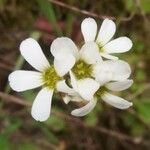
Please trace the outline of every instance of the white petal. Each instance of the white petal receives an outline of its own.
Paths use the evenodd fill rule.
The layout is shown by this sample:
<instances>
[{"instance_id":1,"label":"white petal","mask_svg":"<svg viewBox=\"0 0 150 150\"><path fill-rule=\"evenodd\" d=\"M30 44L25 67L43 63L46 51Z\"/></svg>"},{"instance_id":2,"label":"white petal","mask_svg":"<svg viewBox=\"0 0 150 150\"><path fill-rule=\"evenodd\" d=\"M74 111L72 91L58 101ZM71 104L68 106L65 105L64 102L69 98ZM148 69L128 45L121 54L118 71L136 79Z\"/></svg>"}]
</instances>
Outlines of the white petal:
<instances>
[{"instance_id":1,"label":"white petal","mask_svg":"<svg viewBox=\"0 0 150 150\"><path fill-rule=\"evenodd\" d=\"M17 70L19 71L15 71L10 74L8 78L10 86L13 90L20 92L20 91L24 91L38 87L42 85L43 84L41 80L41 73L33 71L29 71Z\"/></svg>"},{"instance_id":2,"label":"white petal","mask_svg":"<svg viewBox=\"0 0 150 150\"><path fill-rule=\"evenodd\" d=\"M77 83L79 95L84 99L89 101L89 100L93 99L93 97L96 91L99 89L100 85L99 83L94 80L90 78L86 78L84 79L78 80Z\"/></svg>"},{"instance_id":3,"label":"white petal","mask_svg":"<svg viewBox=\"0 0 150 150\"><path fill-rule=\"evenodd\" d=\"M101 46L105 45L113 36L114 35L116 30L116 26L114 22L112 20L106 19L105 19L102 24L100 30L98 34L97 41Z\"/></svg>"},{"instance_id":4,"label":"white petal","mask_svg":"<svg viewBox=\"0 0 150 150\"><path fill-rule=\"evenodd\" d=\"M104 101L113 106L120 109L126 109L130 107L131 105L132 107L132 102L129 102L125 100L124 99L117 96L111 95L113 94L106 93L102 95L102 97L103 101Z\"/></svg>"},{"instance_id":5,"label":"white petal","mask_svg":"<svg viewBox=\"0 0 150 150\"><path fill-rule=\"evenodd\" d=\"M103 85L108 82L112 80L112 76L113 76L112 72L111 72L109 67L105 62L104 60L103 62L95 64L94 66L93 64L93 70L92 75L95 79L96 81L100 83L100 85Z\"/></svg>"},{"instance_id":6,"label":"white petal","mask_svg":"<svg viewBox=\"0 0 150 150\"><path fill-rule=\"evenodd\" d=\"M54 65L55 69L59 76L63 76L70 71L70 69L74 66L75 62L75 57L73 55L67 54L61 54L61 55L54 58Z\"/></svg>"},{"instance_id":7,"label":"white petal","mask_svg":"<svg viewBox=\"0 0 150 150\"><path fill-rule=\"evenodd\" d=\"M107 59L114 60L118 60L118 57L110 55L104 52L102 53L101 51L100 55L105 58Z\"/></svg>"},{"instance_id":8,"label":"white petal","mask_svg":"<svg viewBox=\"0 0 150 150\"><path fill-rule=\"evenodd\" d=\"M89 101L90 100L94 97L93 96L100 86L101 85L94 80L90 78L80 79L82 80L77 80L73 73L70 71L71 84L74 90L79 93L80 96L84 99Z\"/></svg>"},{"instance_id":9,"label":"white petal","mask_svg":"<svg viewBox=\"0 0 150 150\"><path fill-rule=\"evenodd\" d=\"M82 59L89 64L93 64L97 62L98 61L102 61L101 54L100 56L98 45L94 42L89 42L85 43L81 49L79 55L80 53L80 59Z\"/></svg>"},{"instance_id":10,"label":"white petal","mask_svg":"<svg viewBox=\"0 0 150 150\"><path fill-rule=\"evenodd\" d=\"M106 62L105 60L106 65L108 66L109 70L112 74L112 80L117 81L121 81L126 79L129 78L129 77L131 73L131 69L128 63L124 61L120 60L115 61L111 60L107 60Z\"/></svg>"},{"instance_id":11,"label":"white petal","mask_svg":"<svg viewBox=\"0 0 150 150\"><path fill-rule=\"evenodd\" d=\"M96 100L92 100L90 101L84 106L78 109L73 110L71 113L73 115L79 117L84 116L91 112L95 106L97 101Z\"/></svg>"},{"instance_id":12,"label":"white petal","mask_svg":"<svg viewBox=\"0 0 150 150\"><path fill-rule=\"evenodd\" d=\"M127 79L127 80L116 82L111 82L105 85L109 90L116 91L120 91L124 90L128 88L133 84L133 80L131 80Z\"/></svg>"},{"instance_id":13,"label":"white petal","mask_svg":"<svg viewBox=\"0 0 150 150\"><path fill-rule=\"evenodd\" d=\"M76 102L80 102L87 101L83 99L80 95L76 94L76 95L71 96L71 101Z\"/></svg>"},{"instance_id":14,"label":"white petal","mask_svg":"<svg viewBox=\"0 0 150 150\"><path fill-rule=\"evenodd\" d=\"M97 31L97 24L93 18L86 18L82 21L81 28L81 29L85 42L94 41L95 39L95 38Z\"/></svg>"},{"instance_id":15,"label":"white petal","mask_svg":"<svg viewBox=\"0 0 150 150\"><path fill-rule=\"evenodd\" d=\"M57 83L57 91L69 94L70 95L75 95L76 94L75 90L71 88L66 84L65 80L63 80L58 82Z\"/></svg>"},{"instance_id":16,"label":"white petal","mask_svg":"<svg viewBox=\"0 0 150 150\"><path fill-rule=\"evenodd\" d=\"M67 95L66 94L63 98L64 103L67 104L71 101L71 97Z\"/></svg>"},{"instance_id":17,"label":"white petal","mask_svg":"<svg viewBox=\"0 0 150 150\"><path fill-rule=\"evenodd\" d=\"M29 38L25 40L21 43L20 48L21 55L26 59L26 61L36 69L40 71L42 71L46 68L50 66L49 63L46 58L43 52L42 51L40 46L37 41L31 38Z\"/></svg>"},{"instance_id":18,"label":"white petal","mask_svg":"<svg viewBox=\"0 0 150 150\"><path fill-rule=\"evenodd\" d=\"M46 121L50 115L51 109L51 102L52 100L53 90L49 90L48 88L43 88L38 94L35 99L32 106L31 114L33 118L37 121Z\"/></svg>"},{"instance_id":19,"label":"white petal","mask_svg":"<svg viewBox=\"0 0 150 150\"><path fill-rule=\"evenodd\" d=\"M132 46L132 42L129 38L125 37L122 37L118 38L114 40L111 41L104 46L103 49L105 52L110 54L111 53L121 53L126 52L130 50Z\"/></svg>"},{"instance_id":20,"label":"white petal","mask_svg":"<svg viewBox=\"0 0 150 150\"><path fill-rule=\"evenodd\" d=\"M75 76L71 70L69 73L70 74L71 84L73 88L77 93L78 91L78 89L77 80Z\"/></svg>"},{"instance_id":21,"label":"white petal","mask_svg":"<svg viewBox=\"0 0 150 150\"><path fill-rule=\"evenodd\" d=\"M51 47L51 52L54 57L61 56L63 54L69 54L75 56L73 57L77 57L78 50L76 46L73 41L69 38L65 37L60 37L62 38L57 38L52 42Z\"/></svg>"},{"instance_id":22,"label":"white petal","mask_svg":"<svg viewBox=\"0 0 150 150\"><path fill-rule=\"evenodd\" d=\"M78 95L77 96L77 92L76 95L71 96L69 95L65 95L63 98L64 102L67 104L71 101L75 102L79 102L86 101L84 100Z\"/></svg>"},{"instance_id":23,"label":"white petal","mask_svg":"<svg viewBox=\"0 0 150 150\"><path fill-rule=\"evenodd\" d=\"M129 64L124 61L118 60L117 61L111 60L106 60L108 61L104 61L93 66L93 70L92 75L95 79L98 82L102 85L110 81L120 81L125 80L129 77L131 73L131 69L129 65Z\"/></svg>"}]
</instances>

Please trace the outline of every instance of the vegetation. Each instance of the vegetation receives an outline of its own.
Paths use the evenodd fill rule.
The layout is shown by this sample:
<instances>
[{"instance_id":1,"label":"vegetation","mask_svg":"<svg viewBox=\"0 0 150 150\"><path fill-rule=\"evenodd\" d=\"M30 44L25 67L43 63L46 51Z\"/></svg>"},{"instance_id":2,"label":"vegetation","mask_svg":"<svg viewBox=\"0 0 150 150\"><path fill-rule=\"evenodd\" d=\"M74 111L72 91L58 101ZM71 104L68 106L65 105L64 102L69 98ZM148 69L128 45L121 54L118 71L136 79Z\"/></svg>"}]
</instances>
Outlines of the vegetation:
<instances>
[{"instance_id":1,"label":"vegetation","mask_svg":"<svg viewBox=\"0 0 150 150\"><path fill-rule=\"evenodd\" d=\"M102 0L101 1L93 0L89 1L85 0L80 1L72 0L57 1L55 0L0 0L0 87L0 150L73 150L118 150L122 149L127 150L145 150L150 148L150 64L150 0ZM117 32L115 37L125 35L131 38L134 44L132 50L126 53L119 55L119 57L125 60L131 65L132 71L132 78L135 82L130 89L121 93L123 97L133 102L133 107L127 110L121 111L101 102L97 103L95 109L87 116L80 118L73 117L70 113L72 109L76 107L75 104L67 105L62 101L61 96L53 98L52 107L52 114L48 121L41 123L35 121L30 114L31 104L34 99L38 89L21 93L14 92L9 87L7 79L10 72L17 69L33 69L24 61L19 52L19 45L22 40L28 37L33 37L39 41L50 62L54 60L50 54L49 49L52 40L59 36L68 36L74 40L78 45L82 45L83 38L81 34L80 25L83 19L88 16L94 17L100 25L104 17L112 18L117 23Z\"/></svg>"}]
</instances>

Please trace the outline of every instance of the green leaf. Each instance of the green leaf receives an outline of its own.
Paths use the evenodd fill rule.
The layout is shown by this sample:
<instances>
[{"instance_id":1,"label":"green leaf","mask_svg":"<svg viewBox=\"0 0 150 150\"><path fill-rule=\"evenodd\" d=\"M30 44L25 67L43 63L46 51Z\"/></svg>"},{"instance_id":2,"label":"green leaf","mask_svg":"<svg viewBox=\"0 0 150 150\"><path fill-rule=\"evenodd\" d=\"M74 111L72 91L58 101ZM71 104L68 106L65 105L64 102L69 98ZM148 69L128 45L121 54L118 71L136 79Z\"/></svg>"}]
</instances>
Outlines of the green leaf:
<instances>
[{"instance_id":1,"label":"green leaf","mask_svg":"<svg viewBox=\"0 0 150 150\"><path fill-rule=\"evenodd\" d=\"M10 147L10 143L7 136L6 136L2 134L0 134L0 149L3 150L10 150L11 148Z\"/></svg>"},{"instance_id":2,"label":"green leaf","mask_svg":"<svg viewBox=\"0 0 150 150\"><path fill-rule=\"evenodd\" d=\"M6 127L5 134L9 136L9 135L17 130L22 124L21 120L17 118L9 118L8 122L8 126Z\"/></svg>"},{"instance_id":3,"label":"green leaf","mask_svg":"<svg viewBox=\"0 0 150 150\"><path fill-rule=\"evenodd\" d=\"M103 110L101 103L98 101L96 106L90 113L86 115L85 122L87 125L92 126L96 126L97 122L98 122L98 118L97 115L101 113Z\"/></svg>"},{"instance_id":4,"label":"green leaf","mask_svg":"<svg viewBox=\"0 0 150 150\"><path fill-rule=\"evenodd\" d=\"M144 11L144 12L149 13L150 11L150 0L141 0L140 3L141 1L141 6Z\"/></svg>"},{"instance_id":5,"label":"green leaf","mask_svg":"<svg viewBox=\"0 0 150 150\"><path fill-rule=\"evenodd\" d=\"M66 28L66 34L69 36L71 36L72 31L73 27L73 22L75 18L74 18L72 14L68 13L67 17Z\"/></svg>"},{"instance_id":6,"label":"green leaf","mask_svg":"<svg viewBox=\"0 0 150 150\"><path fill-rule=\"evenodd\" d=\"M61 118L54 115L52 115L48 120L47 122L46 120L46 124L55 130L58 131L64 130L66 127L66 122Z\"/></svg>"},{"instance_id":7,"label":"green leaf","mask_svg":"<svg viewBox=\"0 0 150 150\"><path fill-rule=\"evenodd\" d=\"M21 144L17 150L40 150L37 148L38 147L30 143L25 143Z\"/></svg>"},{"instance_id":8,"label":"green leaf","mask_svg":"<svg viewBox=\"0 0 150 150\"><path fill-rule=\"evenodd\" d=\"M145 46L143 42L136 40L135 40L133 48L135 53L139 54L143 54L143 53Z\"/></svg>"},{"instance_id":9,"label":"green leaf","mask_svg":"<svg viewBox=\"0 0 150 150\"><path fill-rule=\"evenodd\" d=\"M56 145L58 145L59 141L59 140L55 134L47 127L43 124L42 124L40 125L39 125L45 135L50 142Z\"/></svg>"},{"instance_id":10,"label":"green leaf","mask_svg":"<svg viewBox=\"0 0 150 150\"><path fill-rule=\"evenodd\" d=\"M51 3L49 2L47 1L49 0L37 0L38 3L41 10L41 11L46 18L47 18L49 22L52 26L53 27L55 32L59 35L63 34L62 33L60 28L57 22L57 21L56 17L55 12Z\"/></svg>"},{"instance_id":11,"label":"green leaf","mask_svg":"<svg viewBox=\"0 0 150 150\"><path fill-rule=\"evenodd\" d=\"M132 127L132 135L137 136L138 136L142 135L145 129L145 126L143 124L137 123L136 125Z\"/></svg>"},{"instance_id":12,"label":"green leaf","mask_svg":"<svg viewBox=\"0 0 150 150\"><path fill-rule=\"evenodd\" d=\"M4 6L5 6L6 0L0 0L0 11L3 10Z\"/></svg>"},{"instance_id":13,"label":"green leaf","mask_svg":"<svg viewBox=\"0 0 150 150\"><path fill-rule=\"evenodd\" d=\"M125 113L125 115L123 117L124 124L127 126L132 126L136 121L135 117L131 114L129 113Z\"/></svg>"},{"instance_id":14,"label":"green leaf","mask_svg":"<svg viewBox=\"0 0 150 150\"><path fill-rule=\"evenodd\" d=\"M139 70L139 68L136 73L136 80L142 82L146 80L146 75L144 71L143 70Z\"/></svg>"},{"instance_id":15,"label":"green leaf","mask_svg":"<svg viewBox=\"0 0 150 150\"><path fill-rule=\"evenodd\" d=\"M127 10L132 12L135 8L134 5L135 7L134 2L134 0L129 0L125 1L126 8Z\"/></svg>"},{"instance_id":16,"label":"green leaf","mask_svg":"<svg viewBox=\"0 0 150 150\"><path fill-rule=\"evenodd\" d=\"M21 94L25 99L32 102L32 100L33 102L35 98L37 94L38 93L33 90L27 90L29 91L25 91L22 93Z\"/></svg>"},{"instance_id":17,"label":"green leaf","mask_svg":"<svg viewBox=\"0 0 150 150\"><path fill-rule=\"evenodd\" d=\"M129 128L130 128L130 131L132 135L136 136L140 136L145 130L145 129L144 125L139 122L135 117L134 115L133 117L133 115L129 113L124 113L126 114L122 117L125 125Z\"/></svg>"},{"instance_id":18,"label":"green leaf","mask_svg":"<svg viewBox=\"0 0 150 150\"><path fill-rule=\"evenodd\" d=\"M85 122L85 123L90 126L95 126L97 123L98 119L95 111L90 112L86 117Z\"/></svg>"},{"instance_id":19,"label":"green leaf","mask_svg":"<svg viewBox=\"0 0 150 150\"><path fill-rule=\"evenodd\" d=\"M135 103L135 107L140 116L144 119L144 121L148 123L149 125L150 123L150 102L147 101L147 102L136 101Z\"/></svg>"}]
</instances>

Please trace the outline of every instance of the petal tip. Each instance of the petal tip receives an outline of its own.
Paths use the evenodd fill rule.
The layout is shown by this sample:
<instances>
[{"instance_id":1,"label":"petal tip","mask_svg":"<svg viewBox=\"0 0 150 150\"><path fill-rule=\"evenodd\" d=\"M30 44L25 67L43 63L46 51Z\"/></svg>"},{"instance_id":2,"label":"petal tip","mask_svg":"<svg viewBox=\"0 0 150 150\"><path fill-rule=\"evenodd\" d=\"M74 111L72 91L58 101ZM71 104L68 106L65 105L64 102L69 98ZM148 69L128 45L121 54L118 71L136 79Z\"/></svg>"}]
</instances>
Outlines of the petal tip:
<instances>
[{"instance_id":1,"label":"petal tip","mask_svg":"<svg viewBox=\"0 0 150 150\"><path fill-rule=\"evenodd\" d=\"M24 46L28 43L35 42L37 41L32 38L26 38L28 39L23 40L20 45L20 51L22 51Z\"/></svg>"},{"instance_id":2,"label":"petal tip","mask_svg":"<svg viewBox=\"0 0 150 150\"><path fill-rule=\"evenodd\" d=\"M127 37L125 37L125 39L127 42L129 46L129 49L131 49L133 45L133 43L131 39Z\"/></svg>"},{"instance_id":3,"label":"petal tip","mask_svg":"<svg viewBox=\"0 0 150 150\"><path fill-rule=\"evenodd\" d=\"M91 17L87 17L83 19L85 20L82 21L82 23L88 21L94 21L95 23L95 19Z\"/></svg>"},{"instance_id":4,"label":"petal tip","mask_svg":"<svg viewBox=\"0 0 150 150\"><path fill-rule=\"evenodd\" d=\"M129 107L133 106L133 103L132 102L128 102L130 103L129 106Z\"/></svg>"},{"instance_id":5,"label":"petal tip","mask_svg":"<svg viewBox=\"0 0 150 150\"><path fill-rule=\"evenodd\" d=\"M95 39L95 38L97 31L97 25L96 21L92 18L86 18L82 21L81 26L81 31L83 35L85 42L94 41Z\"/></svg>"},{"instance_id":6,"label":"petal tip","mask_svg":"<svg viewBox=\"0 0 150 150\"><path fill-rule=\"evenodd\" d=\"M42 118L35 116L32 114L32 116L34 119L35 120L39 122L43 122L47 120L49 118Z\"/></svg>"}]
</instances>

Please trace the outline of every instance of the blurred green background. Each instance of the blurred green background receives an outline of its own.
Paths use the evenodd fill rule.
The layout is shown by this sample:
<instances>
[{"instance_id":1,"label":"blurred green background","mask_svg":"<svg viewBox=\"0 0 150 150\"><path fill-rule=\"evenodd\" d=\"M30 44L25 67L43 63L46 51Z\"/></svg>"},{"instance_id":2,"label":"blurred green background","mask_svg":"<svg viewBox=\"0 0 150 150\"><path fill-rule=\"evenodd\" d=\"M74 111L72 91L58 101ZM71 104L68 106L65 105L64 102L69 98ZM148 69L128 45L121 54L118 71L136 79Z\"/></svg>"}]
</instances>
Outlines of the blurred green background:
<instances>
[{"instance_id":1,"label":"blurred green background","mask_svg":"<svg viewBox=\"0 0 150 150\"><path fill-rule=\"evenodd\" d=\"M150 0L83 0L61 0L62 4L54 0L0 0L0 150L121 150L150 150ZM57 36L68 36L80 46L83 44L83 38L81 34L80 25L82 21L85 17L92 16L92 13L97 14L95 18L99 26L103 20L103 16L114 17L117 25L117 32L115 37L123 36L127 36L132 39L134 46L129 52L119 55L120 58L125 60L131 65L132 71L132 78L134 82L133 86L129 89L118 94L123 97L133 102L133 107L127 110L122 111L105 104L100 99L94 110L88 115L81 118L76 118L70 115L71 110L76 107L74 104L69 105L65 105L60 97L54 97L52 104L52 113L50 118L45 123L40 123L33 120L30 114L31 109L30 105L39 89L29 91L21 93L17 93L10 90L7 80L9 73L17 69L33 69L24 60L20 55L19 50L19 45L22 40L28 37L32 37L38 40L45 54L47 54L49 61L53 60L50 54L50 44ZM85 11L89 12L87 16Z\"/></svg>"}]
</instances>

